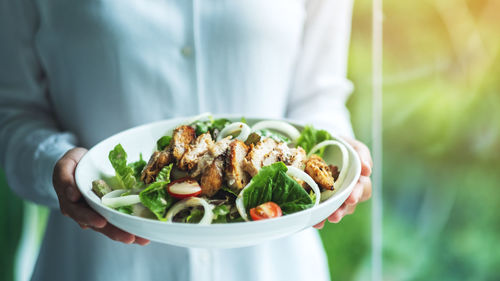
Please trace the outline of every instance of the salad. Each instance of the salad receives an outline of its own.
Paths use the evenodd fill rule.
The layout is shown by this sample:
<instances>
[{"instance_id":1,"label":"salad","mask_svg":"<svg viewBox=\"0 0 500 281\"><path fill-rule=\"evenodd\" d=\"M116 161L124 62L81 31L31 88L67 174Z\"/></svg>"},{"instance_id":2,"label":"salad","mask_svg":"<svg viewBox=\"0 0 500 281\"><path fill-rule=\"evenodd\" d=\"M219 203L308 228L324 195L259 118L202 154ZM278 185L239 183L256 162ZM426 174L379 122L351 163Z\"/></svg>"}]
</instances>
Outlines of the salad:
<instances>
[{"instance_id":1,"label":"salad","mask_svg":"<svg viewBox=\"0 0 500 281\"><path fill-rule=\"evenodd\" d=\"M157 140L155 150L146 163L141 153L139 161L127 163L127 154L121 144L117 144L109 153L109 159L116 175L109 177L103 177L92 182L92 190L101 200L102 204L121 212L131 215L171 222L207 224L239 222L274 218L311 208L332 196L345 177L348 164L347 149L342 143L335 141L327 131L317 129L307 124L301 132L287 122L271 120L261 121L250 127L244 118L237 122L232 122L227 119L213 119L211 115L205 114L183 122L174 129ZM326 146L337 146L342 154L342 170L334 163L327 163L323 158Z\"/></svg>"}]
</instances>

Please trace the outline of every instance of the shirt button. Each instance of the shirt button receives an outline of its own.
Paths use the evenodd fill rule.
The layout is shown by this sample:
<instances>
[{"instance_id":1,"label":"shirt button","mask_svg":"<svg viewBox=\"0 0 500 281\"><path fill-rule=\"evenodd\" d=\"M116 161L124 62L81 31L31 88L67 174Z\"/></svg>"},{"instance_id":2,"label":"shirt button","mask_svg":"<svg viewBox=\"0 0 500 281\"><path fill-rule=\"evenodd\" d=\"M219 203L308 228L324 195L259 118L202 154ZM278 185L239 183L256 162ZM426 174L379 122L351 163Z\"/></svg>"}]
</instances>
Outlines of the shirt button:
<instances>
[{"instance_id":1,"label":"shirt button","mask_svg":"<svg viewBox=\"0 0 500 281\"><path fill-rule=\"evenodd\" d=\"M192 56L193 52L193 51L192 47L188 46L184 46L181 50L182 55L186 57L188 57Z\"/></svg>"}]
</instances>

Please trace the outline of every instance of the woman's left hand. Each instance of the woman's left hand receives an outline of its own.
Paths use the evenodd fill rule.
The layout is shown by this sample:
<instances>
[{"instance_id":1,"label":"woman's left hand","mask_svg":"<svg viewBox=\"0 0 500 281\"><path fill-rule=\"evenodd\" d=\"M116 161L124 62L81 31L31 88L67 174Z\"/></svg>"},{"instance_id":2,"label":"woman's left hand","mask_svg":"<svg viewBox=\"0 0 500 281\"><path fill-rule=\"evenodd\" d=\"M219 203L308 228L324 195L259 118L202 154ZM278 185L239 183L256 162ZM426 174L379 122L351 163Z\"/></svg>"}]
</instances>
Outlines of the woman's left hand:
<instances>
[{"instance_id":1,"label":"woman's left hand","mask_svg":"<svg viewBox=\"0 0 500 281\"><path fill-rule=\"evenodd\" d=\"M326 219L332 223L337 223L346 215L353 213L358 203L368 200L371 196L372 192L372 185L370 177L373 165L370 151L366 145L356 140L349 138L345 138L343 139L352 146L358 154L361 161L361 175L357 183L353 189L350 195L342 205ZM313 226L318 229L322 229L326 221L325 220Z\"/></svg>"}]
</instances>

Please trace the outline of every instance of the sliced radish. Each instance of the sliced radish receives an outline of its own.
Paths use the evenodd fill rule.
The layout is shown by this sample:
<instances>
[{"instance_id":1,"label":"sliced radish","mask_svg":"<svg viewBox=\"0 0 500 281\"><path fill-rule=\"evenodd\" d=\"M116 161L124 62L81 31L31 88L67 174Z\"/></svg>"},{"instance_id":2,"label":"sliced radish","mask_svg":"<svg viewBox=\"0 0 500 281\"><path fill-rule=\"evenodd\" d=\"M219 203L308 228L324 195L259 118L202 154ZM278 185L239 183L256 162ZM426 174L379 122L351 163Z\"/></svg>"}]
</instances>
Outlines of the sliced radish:
<instances>
[{"instance_id":1,"label":"sliced radish","mask_svg":"<svg viewBox=\"0 0 500 281\"><path fill-rule=\"evenodd\" d=\"M225 126L223 130L221 131L217 137L217 141L219 141L226 137L226 136L239 132L238 136L234 138L243 141L245 141L248 137L251 131L250 127L246 124L241 122L235 122Z\"/></svg>"},{"instance_id":2,"label":"sliced radish","mask_svg":"<svg viewBox=\"0 0 500 281\"><path fill-rule=\"evenodd\" d=\"M198 224L206 225L211 223L213 219L214 215L212 211L214 206L210 204L204 199L196 197L191 197L178 202L170 208L165 217L168 222L172 222L173 219L177 213L188 207L202 206L204 209L204 215Z\"/></svg>"},{"instance_id":3,"label":"sliced radish","mask_svg":"<svg viewBox=\"0 0 500 281\"><path fill-rule=\"evenodd\" d=\"M172 182L167 185L167 190L170 195L175 198L180 199L197 196L201 194L202 190L198 182L191 178L182 178Z\"/></svg>"},{"instance_id":4,"label":"sliced radish","mask_svg":"<svg viewBox=\"0 0 500 281\"><path fill-rule=\"evenodd\" d=\"M307 156L308 158L317 151L324 147L329 146L335 146L339 148L342 154L342 167L339 176L335 182L336 186L340 186L343 182L347 174L347 168L349 164L349 160L348 153L347 149L344 144L334 140L326 140L314 146L310 151ZM331 197L335 192L334 190L326 190L321 193L321 202L322 202Z\"/></svg>"},{"instance_id":5,"label":"sliced radish","mask_svg":"<svg viewBox=\"0 0 500 281\"><path fill-rule=\"evenodd\" d=\"M261 121L257 123L252 126L252 131L255 131L265 129L270 129L275 130L281 132L285 134L290 138L292 142L294 142L299 138L300 134L300 133L295 127L288 123L287 122L271 120L267 120L265 121Z\"/></svg>"},{"instance_id":6,"label":"sliced radish","mask_svg":"<svg viewBox=\"0 0 500 281\"><path fill-rule=\"evenodd\" d=\"M308 174L301 170L295 167L291 166L287 166L288 169L287 174L288 175L304 181L309 185L315 194L316 195L315 202L315 206L319 204L320 202L321 193L319 188L317 184Z\"/></svg>"},{"instance_id":7,"label":"sliced radish","mask_svg":"<svg viewBox=\"0 0 500 281\"><path fill-rule=\"evenodd\" d=\"M121 196L121 194L131 190L122 189L118 189L120 190L115 190L104 195L101 199L102 204L109 207L113 208L117 208L122 206L126 206L135 204L140 203L140 200L139 195L133 195Z\"/></svg>"}]
</instances>

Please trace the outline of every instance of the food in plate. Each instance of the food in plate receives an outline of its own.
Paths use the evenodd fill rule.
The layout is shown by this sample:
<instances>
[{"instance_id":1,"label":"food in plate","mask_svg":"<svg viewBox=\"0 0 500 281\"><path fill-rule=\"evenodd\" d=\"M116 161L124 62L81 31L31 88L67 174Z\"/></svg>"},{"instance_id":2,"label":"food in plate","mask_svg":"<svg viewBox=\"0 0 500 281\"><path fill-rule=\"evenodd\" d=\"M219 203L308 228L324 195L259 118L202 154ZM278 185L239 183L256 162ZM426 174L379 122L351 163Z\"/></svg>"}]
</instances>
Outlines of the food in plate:
<instances>
[{"instance_id":1,"label":"food in plate","mask_svg":"<svg viewBox=\"0 0 500 281\"><path fill-rule=\"evenodd\" d=\"M337 141L326 131L307 125L300 131L285 121L268 120L255 123L251 128L243 117L240 122L232 122L227 119L215 119L206 114L185 121L157 140L155 149L147 162L141 156L138 161L127 163L127 154L121 144L117 144L109 153L108 157L115 172L114 176L97 179L92 182L92 189L104 205L127 214L170 222L209 224L251 221L275 218L311 208L332 196L345 178L348 165L347 149L343 144ZM327 146L337 146L342 155L342 163L327 163L322 157Z\"/></svg>"}]
</instances>

